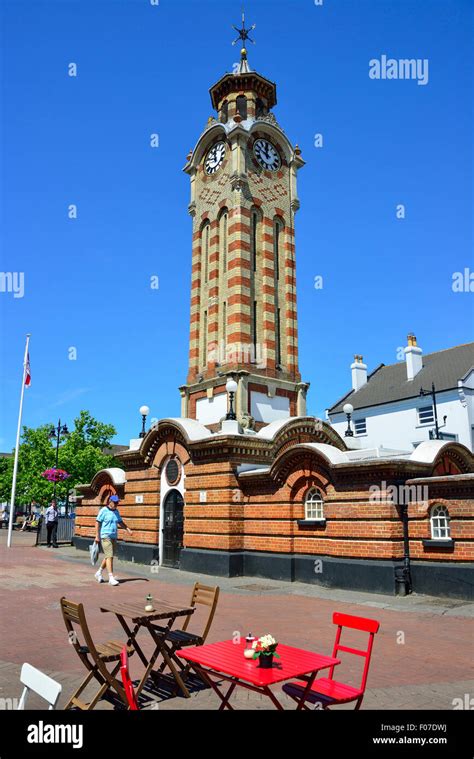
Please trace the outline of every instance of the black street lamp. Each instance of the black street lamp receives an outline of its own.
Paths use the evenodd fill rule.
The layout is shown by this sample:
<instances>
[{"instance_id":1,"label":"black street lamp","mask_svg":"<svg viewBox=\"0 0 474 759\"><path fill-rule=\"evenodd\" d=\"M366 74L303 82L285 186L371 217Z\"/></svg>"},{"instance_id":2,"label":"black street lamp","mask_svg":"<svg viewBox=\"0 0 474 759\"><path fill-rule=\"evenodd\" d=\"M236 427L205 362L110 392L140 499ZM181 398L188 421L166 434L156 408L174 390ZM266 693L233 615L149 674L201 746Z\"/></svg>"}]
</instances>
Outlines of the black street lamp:
<instances>
[{"instance_id":1,"label":"black street lamp","mask_svg":"<svg viewBox=\"0 0 474 759\"><path fill-rule=\"evenodd\" d=\"M226 420L236 420L236 414L234 408L234 400L238 387L237 382L230 377L226 384L226 390L229 396L229 410L226 416Z\"/></svg>"},{"instance_id":2,"label":"black street lamp","mask_svg":"<svg viewBox=\"0 0 474 759\"><path fill-rule=\"evenodd\" d=\"M438 423L437 407L436 396L436 391L434 383L432 383L431 391L425 391L422 387L420 390L420 396L427 396L431 395L433 404L434 417L435 427L434 434L434 438L432 432L434 431L430 430L430 439L434 439L440 440L440 427ZM446 422L447 416L443 416L444 427Z\"/></svg>"},{"instance_id":3,"label":"black street lamp","mask_svg":"<svg viewBox=\"0 0 474 759\"><path fill-rule=\"evenodd\" d=\"M58 469L59 447L61 437L69 435L68 429L66 425L61 425L61 421L59 418L57 428L52 427L49 434L49 438L52 440L56 439L56 446L55 467L56 471ZM56 498L56 492L57 480L54 481L53 500L57 499Z\"/></svg>"},{"instance_id":4,"label":"black street lamp","mask_svg":"<svg viewBox=\"0 0 474 759\"><path fill-rule=\"evenodd\" d=\"M351 417L354 410L352 404L346 403L343 407L343 412L346 413L348 426L345 432L345 437L352 437L354 433L351 427Z\"/></svg>"},{"instance_id":5,"label":"black street lamp","mask_svg":"<svg viewBox=\"0 0 474 759\"><path fill-rule=\"evenodd\" d=\"M145 427L146 423L146 419L150 411L149 407L145 405L144 405L140 407L139 412L141 414L142 418L142 429L139 435L139 438L144 438L146 435L146 431Z\"/></svg>"}]
</instances>

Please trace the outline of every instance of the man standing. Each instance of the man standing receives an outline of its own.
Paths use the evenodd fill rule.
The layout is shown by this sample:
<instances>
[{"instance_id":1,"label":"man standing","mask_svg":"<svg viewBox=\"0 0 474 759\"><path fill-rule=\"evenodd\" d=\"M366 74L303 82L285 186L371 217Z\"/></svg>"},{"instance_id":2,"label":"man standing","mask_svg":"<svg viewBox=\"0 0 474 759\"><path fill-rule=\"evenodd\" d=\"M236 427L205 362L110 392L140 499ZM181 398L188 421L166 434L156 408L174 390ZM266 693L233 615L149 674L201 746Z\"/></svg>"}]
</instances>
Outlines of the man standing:
<instances>
[{"instance_id":1,"label":"man standing","mask_svg":"<svg viewBox=\"0 0 474 759\"><path fill-rule=\"evenodd\" d=\"M121 517L118 508L119 499L117 495L113 495L109 497L107 505L99 511L96 522L96 532L95 543L101 542L104 553L104 558L98 570L95 574L95 578L99 583L104 581L102 574L103 569L107 568L109 579L109 584L115 586L119 584L118 580L113 576L113 558L115 553L117 538L117 527L124 527L131 536L132 532L124 522Z\"/></svg>"},{"instance_id":2,"label":"man standing","mask_svg":"<svg viewBox=\"0 0 474 759\"><path fill-rule=\"evenodd\" d=\"M47 533L47 547L51 547L51 541L54 548L58 548L57 539L57 531L58 525L59 513L56 506L56 501L53 499L50 506L46 509L45 514L45 521Z\"/></svg>"}]
</instances>

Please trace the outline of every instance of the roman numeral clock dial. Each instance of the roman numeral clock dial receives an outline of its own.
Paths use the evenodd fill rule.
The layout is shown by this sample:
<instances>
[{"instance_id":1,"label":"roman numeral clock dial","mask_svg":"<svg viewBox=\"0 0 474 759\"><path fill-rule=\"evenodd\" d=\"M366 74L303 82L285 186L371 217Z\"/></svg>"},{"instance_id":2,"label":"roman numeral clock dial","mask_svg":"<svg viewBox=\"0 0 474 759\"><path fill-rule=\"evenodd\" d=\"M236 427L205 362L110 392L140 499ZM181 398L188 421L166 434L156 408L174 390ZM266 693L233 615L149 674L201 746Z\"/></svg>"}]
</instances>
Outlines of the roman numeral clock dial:
<instances>
[{"instance_id":1,"label":"roman numeral clock dial","mask_svg":"<svg viewBox=\"0 0 474 759\"><path fill-rule=\"evenodd\" d=\"M215 144L209 151L205 160L205 170L206 174L211 175L215 173L221 166L225 156L226 150L226 143L222 141Z\"/></svg>"},{"instance_id":2,"label":"roman numeral clock dial","mask_svg":"<svg viewBox=\"0 0 474 759\"><path fill-rule=\"evenodd\" d=\"M255 141L253 149L254 154L258 162L265 170L276 171L281 167L281 162L279 154L276 148L268 141L264 139L259 139Z\"/></svg>"}]
</instances>

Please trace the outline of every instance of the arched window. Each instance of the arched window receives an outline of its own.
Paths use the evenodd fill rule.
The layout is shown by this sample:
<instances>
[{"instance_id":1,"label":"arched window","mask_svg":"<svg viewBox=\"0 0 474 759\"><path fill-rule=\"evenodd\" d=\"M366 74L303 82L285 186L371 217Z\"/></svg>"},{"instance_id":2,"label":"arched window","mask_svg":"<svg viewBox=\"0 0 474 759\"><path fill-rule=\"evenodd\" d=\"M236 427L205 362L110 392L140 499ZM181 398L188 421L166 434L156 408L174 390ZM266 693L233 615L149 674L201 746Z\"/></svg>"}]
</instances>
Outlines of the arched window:
<instances>
[{"instance_id":1,"label":"arched window","mask_svg":"<svg viewBox=\"0 0 474 759\"><path fill-rule=\"evenodd\" d=\"M247 97L243 95L239 95L236 99L236 109L237 113L241 116L243 120L247 120Z\"/></svg>"},{"instance_id":2,"label":"arched window","mask_svg":"<svg viewBox=\"0 0 474 759\"><path fill-rule=\"evenodd\" d=\"M209 247L210 233L210 222L206 221L202 227L201 238L202 260L202 266L203 282L207 284L208 278Z\"/></svg>"},{"instance_id":3,"label":"arched window","mask_svg":"<svg viewBox=\"0 0 474 759\"><path fill-rule=\"evenodd\" d=\"M435 505L431 511L431 516L430 520L431 524L431 539L450 539L450 528L449 523L450 519L448 509L442 505Z\"/></svg>"},{"instance_id":4,"label":"arched window","mask_svg":"<svg viewBox=\"0 0 474 759\"><path fill-rule=\"evenodd\" d=\"M324 501L321 492L315 488L313 488L306 494L305 501L305 520L324 520Z\"/></svg>"},{"instance_id":5,"label":"arched window","mask_svg":"<svg viewBox=\"0 0 474 759\"><path fill-rule=\"evenodd\" d=\"M220 118L220 122L225 124L228 120L228 102L227 100L222 103L221 108Z\"/></svg>"}]
</instances>

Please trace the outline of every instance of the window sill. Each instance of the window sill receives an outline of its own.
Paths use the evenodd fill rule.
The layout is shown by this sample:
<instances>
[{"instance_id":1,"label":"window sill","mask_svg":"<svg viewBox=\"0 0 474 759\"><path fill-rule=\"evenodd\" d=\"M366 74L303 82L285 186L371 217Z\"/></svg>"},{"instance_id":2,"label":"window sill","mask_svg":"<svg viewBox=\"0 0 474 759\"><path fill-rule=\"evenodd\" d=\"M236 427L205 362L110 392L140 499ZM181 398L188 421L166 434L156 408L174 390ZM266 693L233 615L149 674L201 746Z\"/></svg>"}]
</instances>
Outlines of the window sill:
<instances>
[{"instance_id":1,"label":"window sill","mask_svg":"<svg viewBox=\"0 0 474 759\"><path fill-rule=\"evenodd\" d=\"M454 540L451 538L447 539L423 539L423 547L426 548L441 549L454 550Z\"/></svg>"},{"instance_id":2,"label":"window sill","mask_svg":"<svg viewBox=\"0 0 474 759\"><path fill-rule=\"evenodd\" d=\"M298 527L299 526L325 526L326 524L326 519L324 518L322 519L301 519L297 520Z\"/></svg>"}]
</instances>

